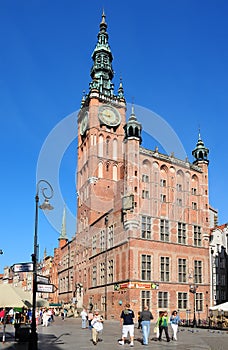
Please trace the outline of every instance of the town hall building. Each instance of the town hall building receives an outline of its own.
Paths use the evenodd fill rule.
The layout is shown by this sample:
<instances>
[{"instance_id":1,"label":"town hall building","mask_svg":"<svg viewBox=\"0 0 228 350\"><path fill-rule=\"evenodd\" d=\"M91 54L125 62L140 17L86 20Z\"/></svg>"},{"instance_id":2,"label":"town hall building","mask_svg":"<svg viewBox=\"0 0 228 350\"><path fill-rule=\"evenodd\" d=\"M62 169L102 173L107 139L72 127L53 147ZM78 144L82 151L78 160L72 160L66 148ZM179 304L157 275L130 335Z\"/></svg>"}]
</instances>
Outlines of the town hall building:
<instances>
[{"instance_id":1,"label":"town hall building","mask_svg":"<svg viewBox=\"0 0 228 350\"><path fill-rule=\"evenodd\" d=\"M96 46L92 54L93 65L90 73L91 77L88 94L83 97L77 120L78 134L77 165L77 223L74 256L74 267L71 271L71 278L76 286L75 299L77 304L79 297L83 306L101 310L106 319L118 319L124 304L128 301L136 314L146 303L156 318L159 310L166 310L170 313L174 310L179 310L181 318L190 319L199 318L204 320L207 316L207 308L210 303L209 244L210 227L209 223L208 158L209 151L205 146L200 135L192 154L194 158L192 163L188 160L177 159L174 154L168 155L159 152L157 146L153 150L142 147L142 135L143 125L139 122L133 104L130 116L127 121L126 114L127 105L121 80L115 94L113 81L114 73L112 65L113 57L110 47L105 14L103 12Z\"/></svg>"}]
</instances>

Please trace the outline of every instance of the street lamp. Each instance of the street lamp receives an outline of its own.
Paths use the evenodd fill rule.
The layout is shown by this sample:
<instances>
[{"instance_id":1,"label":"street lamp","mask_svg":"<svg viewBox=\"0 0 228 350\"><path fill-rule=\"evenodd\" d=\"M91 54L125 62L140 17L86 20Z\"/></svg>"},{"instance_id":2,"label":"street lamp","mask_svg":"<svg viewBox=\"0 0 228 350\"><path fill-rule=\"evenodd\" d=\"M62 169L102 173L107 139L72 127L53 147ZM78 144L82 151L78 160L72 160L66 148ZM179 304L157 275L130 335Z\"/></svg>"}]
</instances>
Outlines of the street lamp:
<instances>
[{"instance_id":1,"label":"street lamp","mask_svg":"<svg viewBox=\"0 0 228 350\"><path fill-rule=\"evenodd\" d=\"M189 290L192 294L193 292L194 300L194 309L193 307L194 311L193 324L194 329L196 326L196 291L198 287L197 285L190 285L190 290Z\"/></svg>"},{"instance_id":2,"label":"street lamp","mask_svg":"<svg viewBox=\"0 0 228 350\"><path fill-rule=\"evenodd\" d=\"M51 210L54 208L50 205L49 201L53 196L53 189L51 185L45 180L39 180L36 186L35 207L35 220L34 243L34 251L32 255L33 269L33 286L32 311L31 334L31 338L29 344L29 350L37 350L38 348L38 338L36 326L36 303L37 281L37 254L38 242L37 244L38 239L37 235L38 231L38 207L43 210ZM40 189L44 198L44 202L43 204L39 206L39 195ZM44 184L45 187L40 187L41 184Z\"/></svg>"}]
</instances>

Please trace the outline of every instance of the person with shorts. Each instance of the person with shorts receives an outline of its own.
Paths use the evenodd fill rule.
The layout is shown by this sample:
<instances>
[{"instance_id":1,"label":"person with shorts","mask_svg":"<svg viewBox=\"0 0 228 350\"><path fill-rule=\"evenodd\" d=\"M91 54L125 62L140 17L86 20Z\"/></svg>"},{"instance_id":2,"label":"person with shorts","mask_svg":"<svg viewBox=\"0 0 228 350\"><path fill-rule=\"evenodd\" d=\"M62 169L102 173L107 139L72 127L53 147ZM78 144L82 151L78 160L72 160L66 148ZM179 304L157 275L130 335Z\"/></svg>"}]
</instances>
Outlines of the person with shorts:
<instances>
[{"instance_id":1,"label":"person with shorts","mask_svg":"<svg viewBox=\"0 0 228 350\"><path fill-rule=\"evenodd\" d=\"M128 303L126 303L125 308L121 313L120 317L120 321L122 328L122 340L120 341L119 342L120 345L124 345L124 344L129 332L130 338L130 346L133 347L134 345L134 317L135 319L134 311L130 309L130 304Z\"/></svg>"}]
</instances>

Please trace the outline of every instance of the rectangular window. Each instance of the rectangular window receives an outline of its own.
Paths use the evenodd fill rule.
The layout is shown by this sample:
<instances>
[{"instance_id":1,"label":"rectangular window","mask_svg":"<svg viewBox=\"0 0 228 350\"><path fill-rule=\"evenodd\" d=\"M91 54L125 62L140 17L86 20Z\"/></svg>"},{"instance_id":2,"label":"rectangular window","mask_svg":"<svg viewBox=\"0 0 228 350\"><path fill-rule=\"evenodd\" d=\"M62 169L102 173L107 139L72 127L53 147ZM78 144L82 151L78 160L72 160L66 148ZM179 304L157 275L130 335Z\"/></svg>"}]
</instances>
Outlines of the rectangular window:
<instances>
[{"instance_id":1,"label":"rectangular window","mask_svg":"<svg viewBox=\"0 0 228 350\"><path fill-rule=\"evenodd\" d=\"M196 303L196 311L203 311L203 293L196 293L196 301L195 299Z\"/></svg>"},{"instance_id":2,"label":"rectangular window","mask_svg":"<svg viewBox=\"0 0 228 350\"><path fill-rule=\"evenodd\" d=\"M142 177L142 182L150 183L149 182L149 176L145 174L143 174Z\"/></svg>"},{"instance_id":3,"label":"rectangular window","mask_svg":"<svg viewBox=\"0 0 228 350\"><path fill-rule=\"evenodd\" d=\"M113 265L113 260L109 260L108 263L108 282L111 283L112 283L114 279L113 276L113 267L114 263Z\"/></svg>"},{"instance_id":4,"label":"rectangular window","mask_svg":"<svg viewBox=\"0 0 228 350\"><path fill-rule=\"evenodd\" d=\"M188 304L187 293L179 292L178 293L178 309L187 309Z\"/></svg>"},{"instance_id":5,"label":"rectangular window","mask_svg":"<svg viewBox=\"0 0 228 350\"><path fill-rule=\"evenodd\" d=\"M142 198L145 199L149 199L149 191L147 190L142 190Z\"/></svg>"},{"instance_id":6,"label":"rectangular window","mask_svg":"<svg viewBox=\"0 0 228 350\"><path fill-rule=\"evenodd\" d=\"M93 287L97 286L97 268L98 267L94 266L92 268L92 285Z\"/></svg>"},{"instance_id":7,"label":"rectangular window","mask_svg":"<svg viewBox=\"0 0 228 350\"><path fill-rule=\"evenodd\" d=\"M181 244L186 244L186 224L184 223L178 222L178 243Z\"/></svg>"},{"instance_id":8,"label":"rectangular window","mask_svg":"<svg viewBox=\"0 0 228 350\"><path fill-rule=\"evenodd\" d=\"M95 254L96 252L96 236L95 234L92 238L92 253Z\"/></svg>"},{"instance_id":9,"label":"rectangular window","mask_svg":"<svg viewBox=\"0 0 228 350\"><path fill-rule=\"evenodd\" d=\"M166 202L166 195L165 194L161 194L160 199L161 197L161 202L164 203Z\"/></svg>"},{"instance_id":10,"label":"rectangular window","mask_svg":"<svg viewBox=\"0 0 228 350\"><path fill-rule=\"evenodd\" d=\"M160 239L161 241L165 241L168 242L169 240L169 221L167 220L161 219L160 222Z\"/></svg>"},{"instance_id":11,"label":"rectangular window","mask_svg":"<svg viewBox=\"0 0 228 350\"><path fill-rule=\"evenodd\" d=\"M186 269L187 271L186 263L186 259L180 259L182 258L178 259L178 282L182 283L186 282Z\"/></svg>"},{"instance_id":12,"label":"rectangular window","mask_svg":"<svg viewBox=\"0 0 228 350\"><path fill-rule=\"evenodd\" d=\"M170 258L168 257L161 257L160 260L160 267L161 281L164 282L168 282L170 279Z\"/></svg>"},{"instance_id":13,"label":"rectangular window","mask_svg":"<svg viewBox=\"0 0 228 350\"><path fill-rule=\"evenodd\" d=\"M178 206L182 206L182 202L183 203L181 198L177 198L177 204Z\"/></svg>"},{"instance_id":14,"label":"rectangular window","mask_svg":"<svg viewBox=\"0 0 228 350\"><path fill-rule=\"evenodd\" d=\"M191 191L192 195L196 195L197 193L197 192L196 188L192 188Z\"/></svg>"},{"instance_id":15,"label":"rectangular window","mask_svg":"<svg viewBox=\"0 0 228 350\"><path fill-rule=\"evenodd\" d=\"M202 283L202 261L195 260L194 263L194 283Z\"/></svg>"},{"instance_id":16,"label":"rectangular window","mask_svg":"<svg viewBox=\"0 0 228 350\"><path fill-rule=\"evenodd\" d=\"M168 292L158 292L158 308L168 308Z\"/></svg>"},{"instance_id":17,"label":"rectangular window","mask_svg":"<svg viewBox=\"0 0 228 350\"><path fill-rule=\"evenodd\" d=\"M192 202L192 208L193 210L197 210L197 203L196 202Z\"/></svg>"},{"instance_id":18,"label":"rectangular window","mask_svg":"<svg viewBox=\"0 0 228 350\"><path fill-rule=\"evenodd\" d=\"M101 251L105 250L105 230L101 230L100 235L100 245Z\"/></svg>"},{"instance_id":19,"label":"rectangular window","mask_svg":"<svg viewBox=\"0 0 228 350\"><path fill-rule=\"evenodd\" d=\"M165 179L161 179L160 182L160 186L162 187L166 187L166 180Z\"/></svg>"},{"instance_id":20,"label":"rectangular window","mask_svg":"<svg viewBox=\"0 0 228 350\"><path fill-rule=\"evenodd\" d=\"M149 291L141 291L141 301L142 311L144 308L144 306L148 305L150 310L151 304L151 292Z\"/></svg>"},{"instance_id":21,"label":"rectangular window","mask_svg":"<svg viewBox=\"0 0 228 350\"><path fill-rule=\"evenodd\" d=\"M150 282L151 278L151 255L142 255L141 258L141 275L142 280L149 280Z\"/></svg>"},{"instance_id":22,"label":"rectangular window","mask_svg":"<svg viewBox=\"0 0 228 350\"><path fill-rule=\"evenodd\" d=\"M177 184L177 191L180 192L182 191L182 184Z\"/></svg>"},{"instance_id":23,"label":"rectangular window","mask_svg":"<svg viewBox=\"0 0 228 350\"><path fill-rule=\"evenodd\" d=\"M101 308L104 313L106 309L106 300L105 296L102 296L101 299Z\"/></svg>"},{"instance_id":24,"label":"rectangular window","mask_svg":"<svg viewBox=\"0 0 228 350\"><path fill-rule=\"evenodd\" d=\"M200 247L202 246L202 242L201 227L199 226L195 226L194 224L194 245Z\"/></svg>"},{"instance_id":25,"label":"rectangular window","mask_svg":"<svg viewBox=\"0 0 228 350\"><path fill-rule=\"evenodd\" d=\"M142 228L141 226L142 234L142 238L149 239L151 239L151 217L149 216L142 216Z\"/></svg>"},{"instance_id":26,"label":"rectangular window","mask_svg":"<svg viewBox=\"0 0 228 350\"><path fill-rule=\"evenodd\" d=\"M105 284L105 263L103 262L101 263L100 264L100 284L103 284L101 285Z\"/></svg>"},{"instance_id":27,"label":"rectangular window","mask_svg":"<svg viewBox=\"0 0 228 350\"><path fill-rule=\"evenodd\" d=\"M112 225L108 227L108 248L109 248L113 247L114 243L114 226Z\"/></svg>"}]
</instances>

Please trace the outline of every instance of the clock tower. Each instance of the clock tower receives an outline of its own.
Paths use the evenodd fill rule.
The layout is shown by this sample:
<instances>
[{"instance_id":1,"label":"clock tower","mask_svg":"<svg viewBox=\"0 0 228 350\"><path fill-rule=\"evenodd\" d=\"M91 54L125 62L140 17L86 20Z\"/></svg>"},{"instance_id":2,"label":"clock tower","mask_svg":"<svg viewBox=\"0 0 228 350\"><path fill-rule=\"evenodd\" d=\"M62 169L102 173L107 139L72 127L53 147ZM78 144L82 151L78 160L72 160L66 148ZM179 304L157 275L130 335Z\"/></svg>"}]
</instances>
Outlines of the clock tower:
<instances>
[{"instance_id":1,"label":"clock tower","mask_svg":"<svg viewBox=\"0 0 228 350\"><path fill-rule=\"evenodd\" d=\"M93 64L90 75L92 80L89 86L89 93L82 98L81 108L78 117L78 162L77 183L78 205L78 232L81 232L98 218L121 203L121 196L123 192L123 188L124 172L123 167L124 161L123 156L124 126L126 123L126 102L124 96L123 86L121 81L116 95L114 92L114 85L112 81L114 74L112 66L113 56L108 41L106 17L103 11L98 37L98 41L92 54Z\"/></svg>"}]
</instances>

